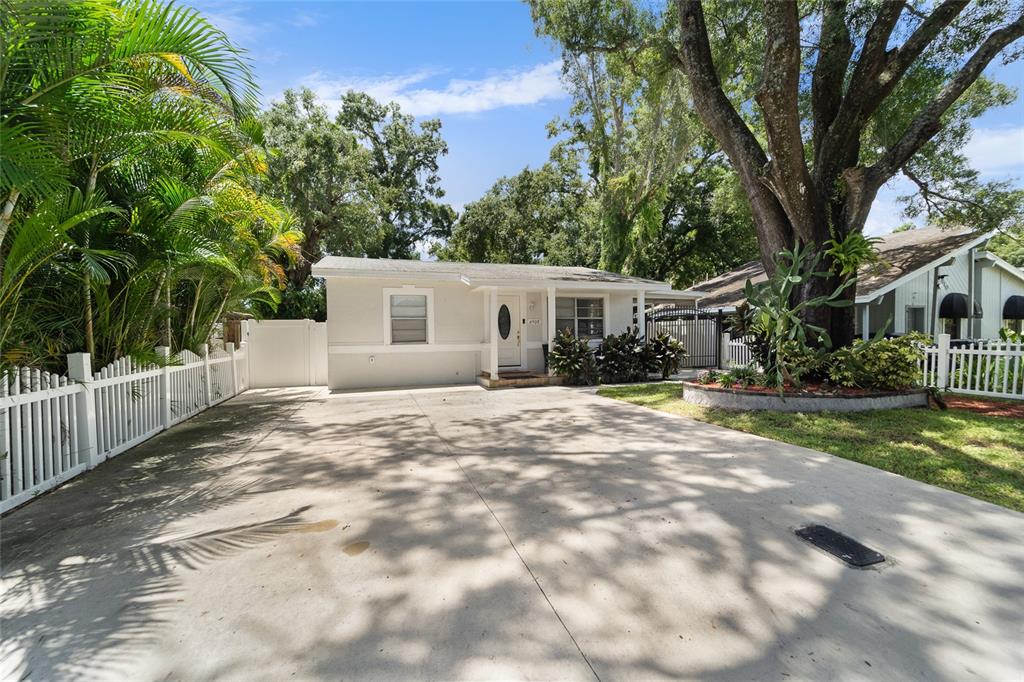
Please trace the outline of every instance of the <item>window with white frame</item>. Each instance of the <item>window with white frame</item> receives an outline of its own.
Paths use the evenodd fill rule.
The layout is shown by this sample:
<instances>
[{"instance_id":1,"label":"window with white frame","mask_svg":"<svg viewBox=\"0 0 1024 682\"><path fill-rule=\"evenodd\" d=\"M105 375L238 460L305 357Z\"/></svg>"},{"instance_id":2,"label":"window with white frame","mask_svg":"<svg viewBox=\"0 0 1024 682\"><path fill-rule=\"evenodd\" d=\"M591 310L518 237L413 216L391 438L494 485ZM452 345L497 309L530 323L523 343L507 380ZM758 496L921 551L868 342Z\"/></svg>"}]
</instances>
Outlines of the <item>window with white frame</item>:
<instances>
[{"instance_id":1,"label":"window with white frame","mask_svg":"<svg viewBox=\"0 0 1024 682\"><path fill-rule=\"evenodd\" d=\"M579 338L588 339L601 339L604 335L604 299L599 297L557 297L556 302L556 329L559 331L567 329Z\"/></svg>"},{"instance_id":2,"label":"window with white frame","mask_svg":"<svg viewBox=\"0 0 1024 682\"><path fill-rule=\"evenodd\" d=\"M390 340L392 344L429 343L429 296L424 293L390 293L389 298Z\"/></svg>"}]
</instances>

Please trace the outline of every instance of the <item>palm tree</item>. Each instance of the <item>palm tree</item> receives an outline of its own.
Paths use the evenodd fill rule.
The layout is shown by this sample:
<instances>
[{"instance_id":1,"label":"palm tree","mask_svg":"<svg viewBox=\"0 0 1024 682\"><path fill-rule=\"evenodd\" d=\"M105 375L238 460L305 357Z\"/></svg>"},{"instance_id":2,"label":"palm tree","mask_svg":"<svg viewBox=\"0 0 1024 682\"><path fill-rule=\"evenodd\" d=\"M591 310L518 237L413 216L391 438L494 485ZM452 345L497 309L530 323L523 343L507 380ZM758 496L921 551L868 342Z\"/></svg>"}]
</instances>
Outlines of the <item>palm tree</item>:
<instances>
[{"instance_id":1,"label":"palm tree","mask_svg":"<svg viewBox=\"0 0 1024 682\"><path fill-rule=\"evenodd\" d=\"M4 145L0 168L0 363L13 345L42 361L82 347L102 361L127 353L140 353L162 341L183 348L202 343L226 307L275 298L274 259L288 258L299 235L291 227L287 213L254 190L262 171L259 129L250 121L258 94L247 59L224 35L193 10L167 2L100 0L2 0L4 12L0 16L0 139ZM44 236L38 247L25 245Z\"/></svg>"}]
</instances>

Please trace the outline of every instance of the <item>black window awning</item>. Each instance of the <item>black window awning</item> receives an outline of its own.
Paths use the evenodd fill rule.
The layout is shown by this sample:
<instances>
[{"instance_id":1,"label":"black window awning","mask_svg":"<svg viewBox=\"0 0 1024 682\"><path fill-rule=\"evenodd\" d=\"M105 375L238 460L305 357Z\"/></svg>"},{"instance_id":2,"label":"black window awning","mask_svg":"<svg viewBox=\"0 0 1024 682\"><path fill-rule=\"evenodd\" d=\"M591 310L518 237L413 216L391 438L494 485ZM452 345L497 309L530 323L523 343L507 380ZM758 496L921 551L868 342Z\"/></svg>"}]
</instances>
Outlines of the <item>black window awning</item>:
<instances>
[{"instance_id":1,"label":"black window awning","mask_svg":"<svg viewBox=\"0 0 1024 682\"><path fill-rule=\"evenodd\" d=\"M939 318L944 319L960 319L968 317L968 298L966 294L958 293L948 293L942 300L939 307ZM974 317L982 317L982 309L979 303L975 300L974 305Z\"/></svg>"},{"instance_id":2,"label":"black window awning","mask_svg":"<svg viewBox=\"0 0 1024 682\"><path fill-rule=\"evenodd\" d=\"M1008 297L1003 307L1002 319L1007 320L1019 320L1024 319L1024 296L1020 295L1013 295Z\"/></svg>"}]
</instances>

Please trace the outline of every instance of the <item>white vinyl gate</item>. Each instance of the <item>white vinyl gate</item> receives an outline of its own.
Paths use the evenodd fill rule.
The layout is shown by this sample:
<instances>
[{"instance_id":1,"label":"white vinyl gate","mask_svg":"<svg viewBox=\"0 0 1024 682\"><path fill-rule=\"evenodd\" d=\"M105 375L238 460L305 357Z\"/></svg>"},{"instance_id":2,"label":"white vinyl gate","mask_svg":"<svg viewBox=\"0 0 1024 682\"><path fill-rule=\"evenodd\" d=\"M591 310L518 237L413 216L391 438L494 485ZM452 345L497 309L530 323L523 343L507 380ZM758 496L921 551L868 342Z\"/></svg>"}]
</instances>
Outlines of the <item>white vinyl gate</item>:
<instances>
[{"instance_id":1,"label":"white vinyl gate","mask_svg":"<svg viewBox=\"0 0 1024 682\"><path fill-rule=\"evenodd\" d=\"M253 320L242 326L250 350L249 359L251 388L309 386L327 385L327 336L326 323L309 320Z\"/></svg>"}]
</instances>

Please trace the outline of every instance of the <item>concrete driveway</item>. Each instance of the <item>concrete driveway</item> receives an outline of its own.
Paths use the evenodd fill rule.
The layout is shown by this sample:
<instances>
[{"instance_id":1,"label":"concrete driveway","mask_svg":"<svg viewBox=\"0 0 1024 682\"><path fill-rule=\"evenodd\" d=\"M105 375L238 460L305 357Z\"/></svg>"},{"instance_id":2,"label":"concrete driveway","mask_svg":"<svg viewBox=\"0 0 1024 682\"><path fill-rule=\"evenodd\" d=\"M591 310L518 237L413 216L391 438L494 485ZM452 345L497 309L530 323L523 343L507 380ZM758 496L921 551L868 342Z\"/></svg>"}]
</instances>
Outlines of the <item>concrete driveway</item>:
<instances>
[{"instance_id":1,"label":"concrete driveway","mask_svg":"<svg viewBox=\"0 0 1024 682\"><path fill-rule=\"evenodd\" d=\"M1020 680L1024 668L1024 515L836 458L562 387L493 392L467 388L329 395L321 390L254 391L209 411L3 519L2 678L158 680L596 678ZM827 522L891 558L878 570L853 570L794 536L793 528L808 522Z\"/></svg>"}]
</instances>

